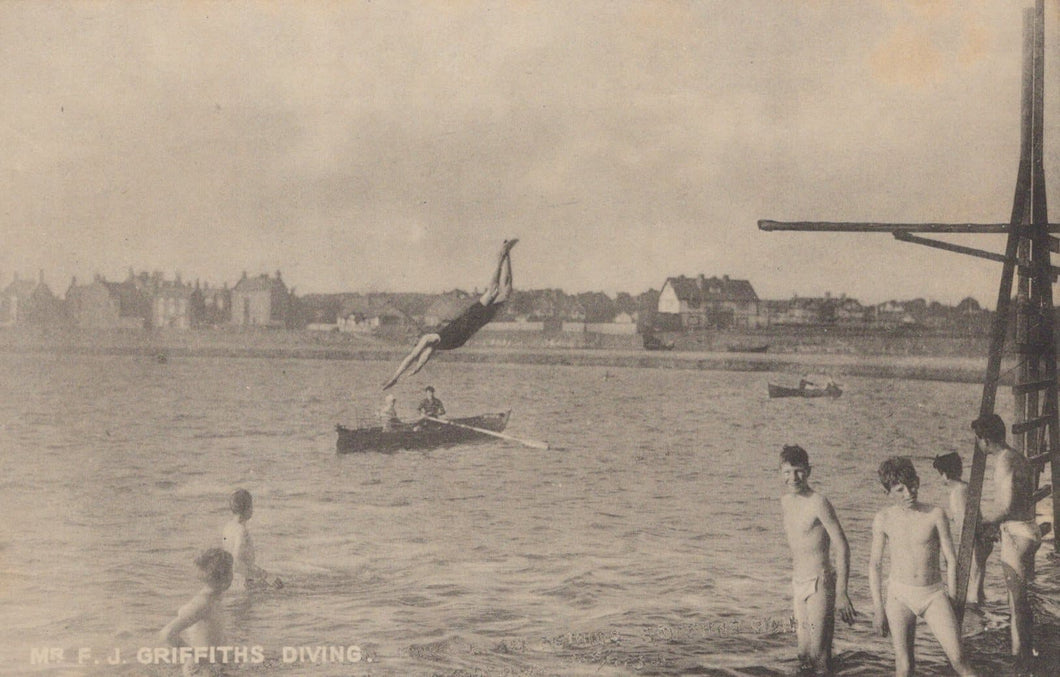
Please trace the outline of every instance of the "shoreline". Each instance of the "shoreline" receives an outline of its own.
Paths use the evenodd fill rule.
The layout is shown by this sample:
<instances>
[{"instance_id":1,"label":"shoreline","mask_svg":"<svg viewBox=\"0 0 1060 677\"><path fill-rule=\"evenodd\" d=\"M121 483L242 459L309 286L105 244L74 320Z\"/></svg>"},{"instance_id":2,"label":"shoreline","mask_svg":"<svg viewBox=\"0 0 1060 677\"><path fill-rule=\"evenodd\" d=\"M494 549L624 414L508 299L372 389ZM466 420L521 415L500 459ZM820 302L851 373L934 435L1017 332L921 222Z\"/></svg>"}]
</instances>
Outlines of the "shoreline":
<instances>
[{"instance_id":1,"label":"shoreline","mask_svg":"<svg viewBox=\"0 0 1060 677\"><path fill-rule=\"evenodd\" d=\"M438 353L432 360L446 362L597 367L675 369L776 373L798 375L808 372L826 372L833 377L867 377L982 384L987 358L931 356L865 355L802 352L761 354L706 351L648 351L632 349L481 347L469 346L458 351ZM312 359L355 361L396 361L407 355L407 349L382 343L362 346L264 345L235 345L236 340L217 345L196 345L192 342L140 340L115 344L59 341L40 344L0 344L0 352L22 354L119 355L150 357L161 361L177 358ZM1003 374L1011 365L1007 364L1002 367Z\"/></svg>"}]
</instances>

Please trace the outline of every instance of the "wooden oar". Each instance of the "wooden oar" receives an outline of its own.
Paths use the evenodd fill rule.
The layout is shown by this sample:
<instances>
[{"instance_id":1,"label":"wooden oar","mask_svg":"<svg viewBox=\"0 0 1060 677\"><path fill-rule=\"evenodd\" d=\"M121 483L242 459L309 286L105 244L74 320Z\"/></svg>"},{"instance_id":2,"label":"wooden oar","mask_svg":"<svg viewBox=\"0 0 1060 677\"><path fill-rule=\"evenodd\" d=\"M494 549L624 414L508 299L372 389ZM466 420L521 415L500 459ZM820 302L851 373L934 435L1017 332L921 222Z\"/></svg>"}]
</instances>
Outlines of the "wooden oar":
<instances>
[{"instance_id":1,"label":"wooden oar","mask_svg":"<svg viewBox=\"0 0 1060 677\"><path fill-rule=\"evenodd\" d=\"M429 416L424 416L425 419L438 423L466 429L487 435L511 441L534 448L546 450L550 449L548 442L522 439L498 432Z\"/></svg>"}]
</instances>

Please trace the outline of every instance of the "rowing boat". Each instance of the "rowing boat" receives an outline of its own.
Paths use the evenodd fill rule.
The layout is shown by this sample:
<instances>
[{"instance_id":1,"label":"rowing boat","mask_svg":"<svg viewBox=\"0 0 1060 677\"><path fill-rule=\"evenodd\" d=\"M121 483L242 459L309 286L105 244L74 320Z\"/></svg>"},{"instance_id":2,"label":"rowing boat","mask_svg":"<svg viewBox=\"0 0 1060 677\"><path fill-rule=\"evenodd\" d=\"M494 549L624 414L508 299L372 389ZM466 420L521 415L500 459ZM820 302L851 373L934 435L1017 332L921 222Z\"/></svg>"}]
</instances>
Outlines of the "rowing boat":
<instances>
[{"instance_id":1,"label":"rowing boat","mask_svg":"<svg viewBox=\"0 0 1060 677\"><path fill-rule=\"evenodd\" d=\"M800 388L796 387L787 387L768 383L769 398L798 397L816 398L819 397L839 397L843 391L838 386L833 383L828 384L825 388L810 386Z\"/></svg>"},{"instance_id":2,"label":"rowing boat","mask_svg":"<svg viewBox=\"0 0 1060 677\"><path fill-rule=\"evenodd\" d=\"M768 351L770 344L761 344L753 346L729 345L726 348L727 352L740 353L764 353Z\"/></svg>"},{"instance_id":3,"label":"rowing boat","mask_svg":"<svg viewBox=\"0 0 1060 677\"><path fill-rule=\"evenodd\" d=\"M451 424L427 420L401 425L387 431L380 426L361 428L348 428L340 424L335 427L338 434L336 446L337 453L348 453L370 451L389 451L438 448L460 444L486 441L498 436L489 433L501 433L506 426L511 412L485 414L471 417L447 419Z\"/></svg>"}]
</instances>

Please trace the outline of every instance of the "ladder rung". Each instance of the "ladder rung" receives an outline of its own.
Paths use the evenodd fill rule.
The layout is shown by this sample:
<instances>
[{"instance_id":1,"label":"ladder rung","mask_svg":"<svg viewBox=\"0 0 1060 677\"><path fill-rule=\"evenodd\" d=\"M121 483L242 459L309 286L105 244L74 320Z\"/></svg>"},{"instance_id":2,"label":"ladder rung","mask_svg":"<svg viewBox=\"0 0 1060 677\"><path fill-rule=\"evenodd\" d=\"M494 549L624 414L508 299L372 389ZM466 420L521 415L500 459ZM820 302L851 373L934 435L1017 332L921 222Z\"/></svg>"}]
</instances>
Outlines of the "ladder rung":
<instances>
[{"instance_id":1,"label":"ladder rung","mask_svg":"<svg viewBox=\"0 0 1060 677\"><path fill-rule=\"evenodd\" d=\"M1048 452L1028 457L1027 458L1028 462L1031 464L1039 467L1044 466L1045 463L1050 461L1051 453Z\"/></svg>"},{"instance_id":2,"label":"ladder rung","mask_svg":"<svg viewBox=\"0 0 1060 677\"><path fill-rule=\"evenodd\" d=\"M1011 426L1011 431L1013 435L1018 435L1033 429L1043 427L1055 420L1055 415L1049 414L1027 420L1026 421L1015 423Z\"/></svg>"},{"instance_id":3,"label":"ladder rung","mask_svg":"<svg viewBox=\"0 0 1060 677\"><path fill-rule=\"evenodd\" d=\"M1048 379L1016 384L1011 387L1014 394L1024 394L1044 390L1052 385L1056 385L1056 381Z\"/></svg>"},{"instance_id":4,"label":"ladder rung","mask_svg":"<svg viewBox=\"0 0 1060 677\"><path fill-rule=\"evenodd\" d=\"M1044 485L1032 494L1032 505L1040 501L1049 496L1052 490L1051 485Z\"/></svg>"},{"instance_id":5,"label":"ladder rung","mask_svg":"<svg viewBox=\"0 0 1060 677\"><path fill-rule=\"evenodd\" d=\"M1031 278L1035 277L1037 273L1033 266L1021 262L1018 266L1020 276L1026 278ZM1050 266L1048 272L1049 276L1053 282L1057 282L1060 269L1056 266Z\"/></svg>"},{"instance_id":6,"label":"ladder rung","mask_svg":"<svg viewBox=\"0 0 1060 677\"><path fill-rule=\"evenodd\" d=\"M1019 354L1035 354L1044 355L1049 349L1048 345L1043 343L1019 343L1014 346L1014 351Z\"/></svg>"}]
</instances>

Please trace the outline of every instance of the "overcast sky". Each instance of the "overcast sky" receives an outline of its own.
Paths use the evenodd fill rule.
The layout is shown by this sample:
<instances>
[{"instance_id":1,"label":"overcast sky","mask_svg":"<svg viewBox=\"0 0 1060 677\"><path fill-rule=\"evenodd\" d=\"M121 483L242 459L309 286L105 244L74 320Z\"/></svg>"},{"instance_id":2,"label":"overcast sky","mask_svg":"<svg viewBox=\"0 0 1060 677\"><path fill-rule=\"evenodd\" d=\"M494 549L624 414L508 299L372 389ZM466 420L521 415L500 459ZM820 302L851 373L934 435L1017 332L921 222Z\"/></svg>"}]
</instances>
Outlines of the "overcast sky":
<instances>
[{"instance_id":1,"label":"overcast sky","mask_svg":"<svg viewBox=\"0 0 1060 677\"><path fill-rule=\"evenodd\" d=\"M431 292L484 286L501 239L520 236L513 260L517 287L640 292L678 274L748 278L762 298L848 293L866 302L923 297L953 304L969 294L993 307L1000 264L894 241L890 235L768 233L757 230L757 219L799 220L1007 222L1011 211L1018 157L1023 1L788 0L479 2L474 0L307 2L51 2L6 0L0 4L0 237L0 284L43 271L53 290L63 294L72 276L124 279L130 267L219 284L278 269L298 293L382 290ZM1060 190L1058 171L1058 2L1048 0L1046 42L1046 162L1049 186ZM1000 251L1003 237L951 236L953 242Z\"/></svg>"}]
</instances>

